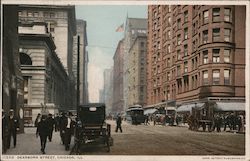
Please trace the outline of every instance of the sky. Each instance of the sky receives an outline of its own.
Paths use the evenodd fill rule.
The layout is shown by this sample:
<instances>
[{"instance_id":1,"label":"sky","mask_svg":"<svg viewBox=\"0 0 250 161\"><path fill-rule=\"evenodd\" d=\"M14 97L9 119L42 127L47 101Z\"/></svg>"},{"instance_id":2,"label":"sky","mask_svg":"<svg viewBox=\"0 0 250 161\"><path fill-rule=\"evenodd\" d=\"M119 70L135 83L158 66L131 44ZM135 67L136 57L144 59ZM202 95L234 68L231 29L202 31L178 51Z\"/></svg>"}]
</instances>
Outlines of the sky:
<instances>
[{"instance_id":1,"label":"sky","mask_svg":"<svg viewBox=\"0 0 250 161\"><path fill-rule=\"evenodd\" d=\"M130 6L122 5L86 5L82 6L76 6L76 18L84 20L87 22L87 34L88 44L87 49L89 57L88 72L89 94L89 98L90 102L99 102L99 90L103 88L103 73L104 69L111 68L113 65L113 57L118 43L124 36L124 32L116 32L117 28L124 23L125 26L126 17L133 18L147 18L147 6L141 6L143 5L136 6L128 5Z\"/></svg>"}]
</instances>

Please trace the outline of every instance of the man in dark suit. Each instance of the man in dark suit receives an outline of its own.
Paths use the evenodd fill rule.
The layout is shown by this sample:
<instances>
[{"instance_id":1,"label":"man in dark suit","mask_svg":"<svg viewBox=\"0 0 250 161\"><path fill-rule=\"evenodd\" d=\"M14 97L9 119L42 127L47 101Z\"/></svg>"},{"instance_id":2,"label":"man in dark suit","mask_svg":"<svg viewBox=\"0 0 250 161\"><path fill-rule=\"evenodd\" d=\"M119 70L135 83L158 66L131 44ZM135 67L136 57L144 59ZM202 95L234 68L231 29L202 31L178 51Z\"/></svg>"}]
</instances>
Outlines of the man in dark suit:
<instances>
[{"instance_id":1,"label":"man in dark suit","mask_svg":"<svg viewBox=\"0 0 250 161\"><path fill-rule=\"evenodd\" d=\"M54 129L55 121L53 117L52 118L52 114L49 114L47 120L49 128L49 136L48 136L50 143L52 141L53 129Z\"/></svg>"},{"instance_id":2,"label":"man in dark suit","mask_svg":"<svg viewBox=\"0 0 250 161\"><path fill-rule=\"evenodd\" d=\"M45 154L45 150L47 138L49 135L49 125L46 119L46 116L44 115L42 115L41 120L37 125L36 137L37 136L38 138L38 134L40 136L41 148L42 153Z\"/></svg>"},{"instance_id":3,"label":"man in dark suit","mask_svg":"<svg viewBox=\"0 0 250 161\"><path fill-rule=\"evenodd\" d=\"M16 139L17 140L16 138L17 132L19 129L19 122L18 118L14 115L14 110L12 109L10 109L8 120L8 143L7 147L8 149L10 148L11 138L12 136L13 138L14 149L16 146L16 141L17 143Z\"/></svg>"},{"instance_id":4,"label":"man in dark suit","mask_svg":"<svg viewBox=\"0 0 250 161\"><path fill-rule=\"evenodd\" d=\"M116 122L116 128L115 132L119 132L118 131L119 128L121 133L122 133L122 129L121 125L122 123L122 119L120 114L118 114Z\"/></svg>"},{"instance_id":5,"label":"man in dark suit","mask_svg":"<svg viewBox=\"0 0 250 161\"><path fill-rule=\"evenodd\" d=\"M59 127L61 140L63 145L64 145L65 132L64 128L67 121L66 113L64 112L62 112L59 119Z\"/></svg>"},{"instance_id":6,"label":"man in dark suit","mask_svg":"<svg viewBox=\"0 0 250 161\"><path fill-rule=\"evenodd\" d=\"M72 119L72 113L70 112L68 112L68 116L61 121L63 121L62 123L63 127L62 125L62 131L64 135L64 139L65 149L66 150L68 151L70 147L71 137L73 135L74 131L75 123Z\"/></svg>"}]
</instances>

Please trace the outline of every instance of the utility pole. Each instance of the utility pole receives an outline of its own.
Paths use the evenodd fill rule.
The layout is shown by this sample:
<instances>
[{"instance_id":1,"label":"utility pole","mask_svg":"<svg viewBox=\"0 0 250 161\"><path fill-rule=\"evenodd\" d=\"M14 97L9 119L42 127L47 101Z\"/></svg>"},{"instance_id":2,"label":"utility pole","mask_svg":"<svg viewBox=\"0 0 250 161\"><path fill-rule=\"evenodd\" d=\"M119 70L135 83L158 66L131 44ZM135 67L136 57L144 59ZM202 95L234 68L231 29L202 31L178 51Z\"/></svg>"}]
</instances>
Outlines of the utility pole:
<instances>
[{"instance_id":1,"label":"utility pole","mask_svg":"<svg viewBox=\"0 0 250 161\"><path fill-rule=\"evenodd\" d=\"M79 72L80 74L80 37L78 34L77 39L77 103L76 101L77 109L77 113L79 116L79 111L80 97L79 87L80 85L80 79L79 74L80 76Z\"/></svg>"}]
</instances>

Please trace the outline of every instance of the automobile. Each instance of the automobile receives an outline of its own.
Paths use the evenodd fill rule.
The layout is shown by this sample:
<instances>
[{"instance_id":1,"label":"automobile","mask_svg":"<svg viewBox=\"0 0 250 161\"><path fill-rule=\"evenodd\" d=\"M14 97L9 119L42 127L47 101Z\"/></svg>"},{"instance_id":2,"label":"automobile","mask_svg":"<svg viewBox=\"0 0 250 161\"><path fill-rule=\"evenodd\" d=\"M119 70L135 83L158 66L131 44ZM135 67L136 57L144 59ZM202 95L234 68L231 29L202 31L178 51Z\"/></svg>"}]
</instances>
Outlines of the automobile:
<instances>
[{"instance_id":1,"label":"automobile","mask_svg":"<svg viewBox=\"0 0 250 161\"><path fill-rule=\"evenodd\" d=\"M75 143L71 154L79 154L83 148L85 148L91 145L97 146L102 145L107 148L106 149L108 153L110 150L110 146L114 145L113 144L113 139L111 136L111 125L107 123L106 122L105 107L106 109L105 104L101 103L88 103L90 104L80 105L78 108L77 119L76 117L77 122L74 135L74 139Z\"/></svg>"}]
</instances>

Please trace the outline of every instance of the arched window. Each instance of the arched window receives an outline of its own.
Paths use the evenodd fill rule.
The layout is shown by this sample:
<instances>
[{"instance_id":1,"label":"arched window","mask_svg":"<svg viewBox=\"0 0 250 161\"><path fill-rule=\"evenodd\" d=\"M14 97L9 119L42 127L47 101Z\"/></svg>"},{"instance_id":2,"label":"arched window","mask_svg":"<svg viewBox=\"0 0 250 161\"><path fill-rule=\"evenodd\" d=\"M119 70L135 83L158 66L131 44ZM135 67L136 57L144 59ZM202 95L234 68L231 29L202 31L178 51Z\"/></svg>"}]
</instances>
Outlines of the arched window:
<instances>
[{"instance_id":1,"label":"arched window","mask_svg":"<svg viewBox=\"0 0 250 161\"><path fill-rule=\"evenodd\" d=\"M29 55L28 55L24 53L20 53L20 61L21 65L32 65L32 61Z\"/></svg>"}]
</instances>

